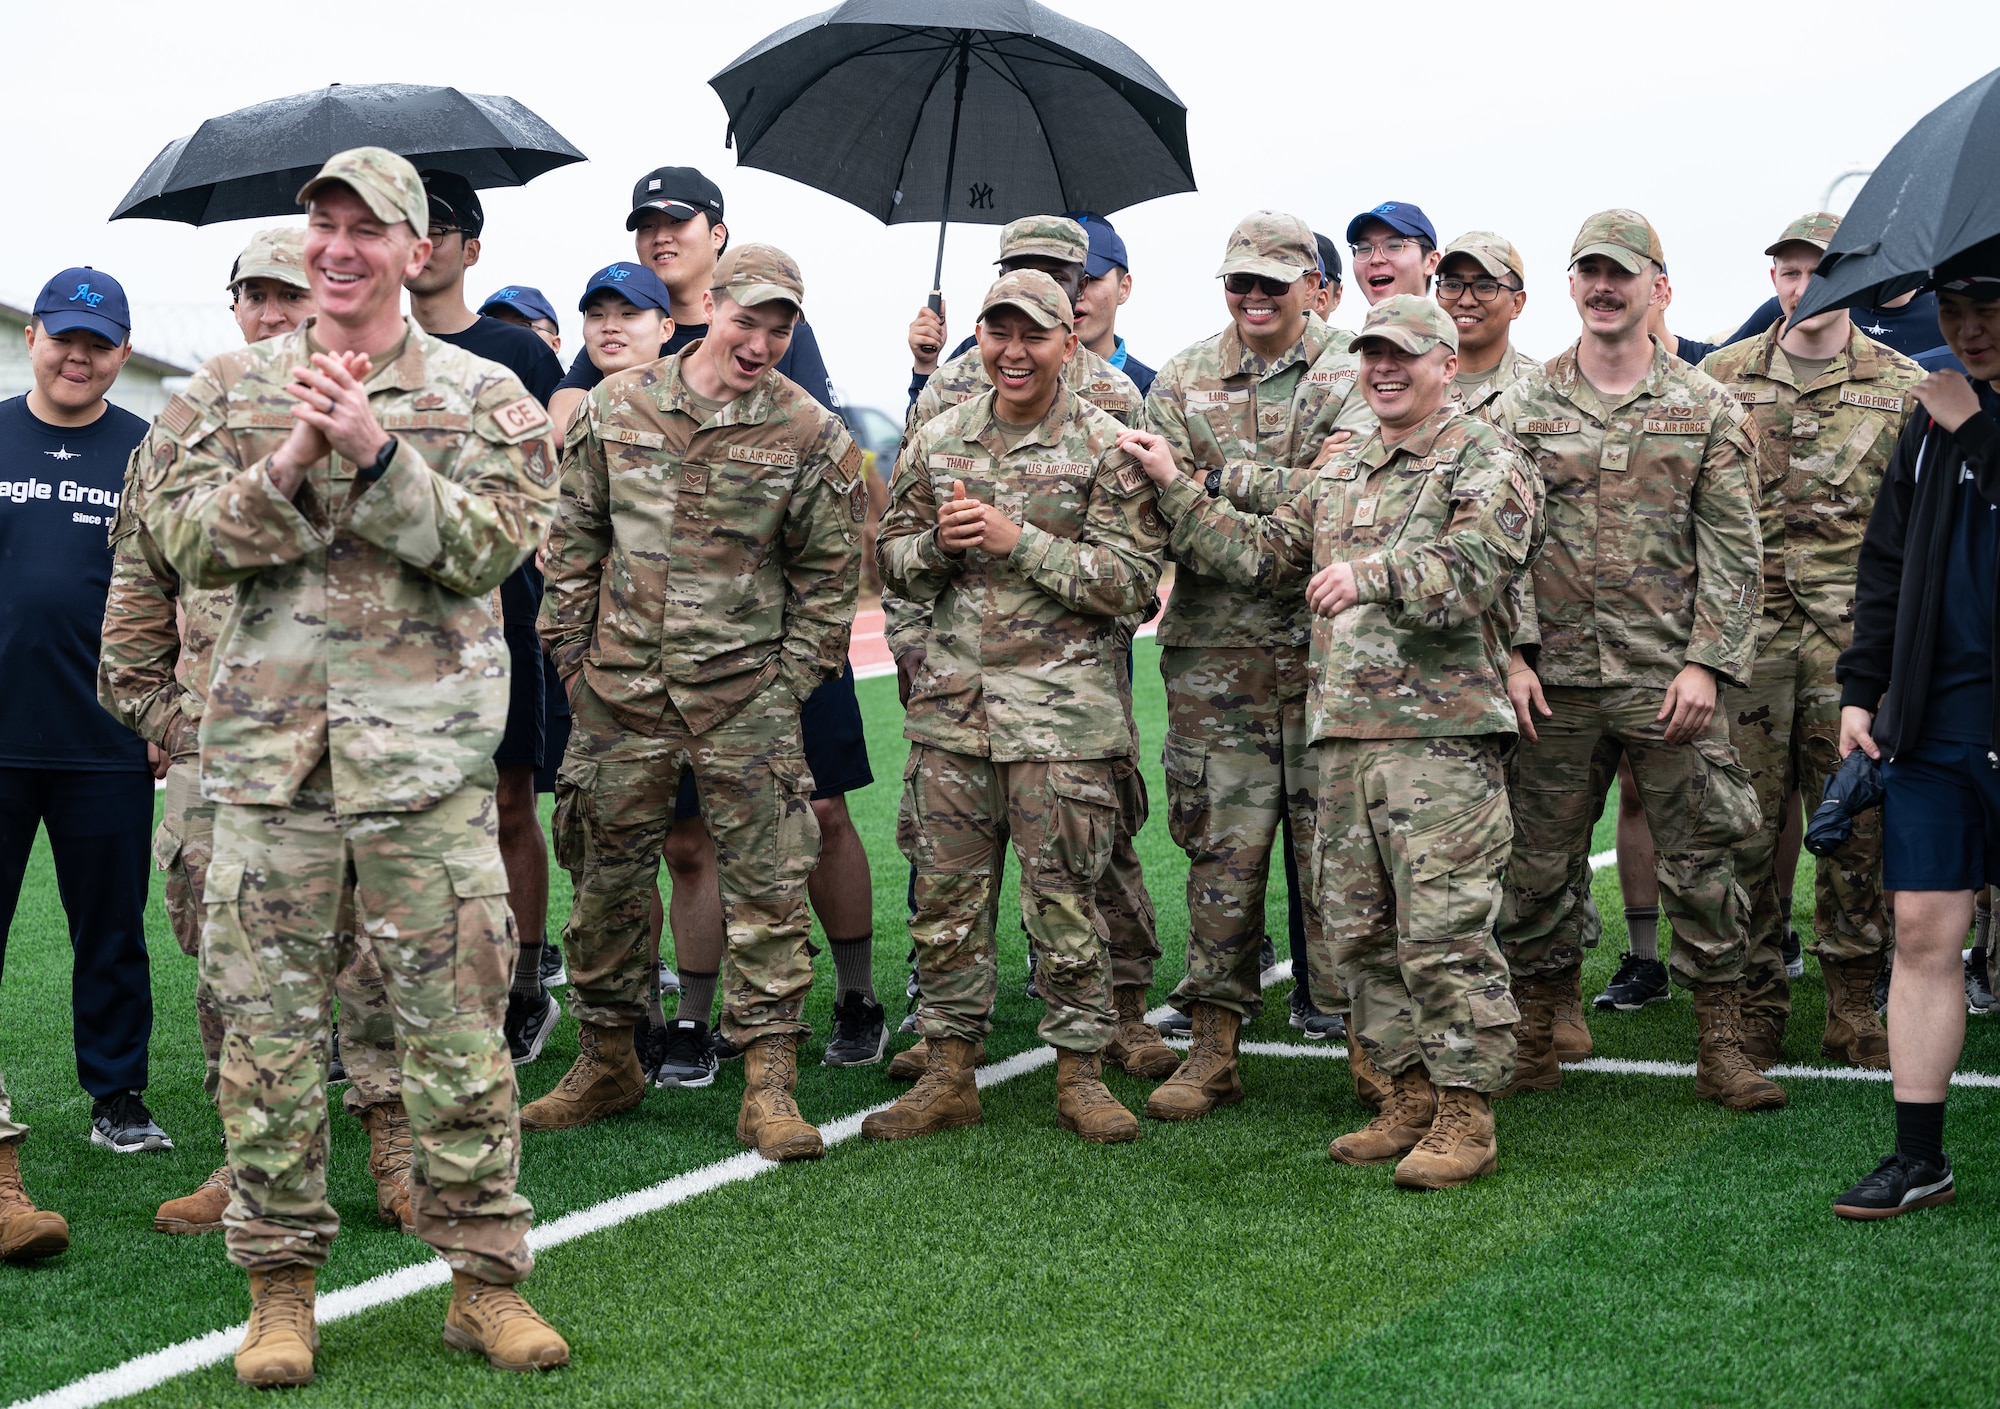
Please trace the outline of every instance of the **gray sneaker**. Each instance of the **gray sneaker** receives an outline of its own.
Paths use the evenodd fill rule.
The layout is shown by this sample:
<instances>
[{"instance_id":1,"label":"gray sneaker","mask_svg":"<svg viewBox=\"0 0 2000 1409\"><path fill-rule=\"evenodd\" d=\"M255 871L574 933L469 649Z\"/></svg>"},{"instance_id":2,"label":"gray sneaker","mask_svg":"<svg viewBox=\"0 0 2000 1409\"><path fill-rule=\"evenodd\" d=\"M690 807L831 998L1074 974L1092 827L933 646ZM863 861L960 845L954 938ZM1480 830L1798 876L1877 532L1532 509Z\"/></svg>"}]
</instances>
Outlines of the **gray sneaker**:
<instances>
[{"instance_id":1,"label":"gray sneaker","mask_svg":"<svg viewBox=\"0 0 2000 1409\"><path fill-rule=\"evenodd\" d=\"M154 1121L139 1092L125 1091L94 1099L92 1106L92 1143L120 1153L153 1152L173 1149L173 1142Z\"/></svg>"},{"instance_id":2,"label":"gray sneaker","mask_svg":"<svg viewBox=\"0 0 2000 1409\"><path fill-rule=\"evenodd\" d=\"M1986 966L1983 962L1975 964L1972 953L1968 952L1964 961L1964 979L1968 1014L1974 1016L1989 1016L2000 1010L2000 1002L1989 984Z\"/></svg>"},{"instance_id":3,"label":"gray sneaker","mask_svg":"<svg viewBox=\"0 0 2000 1409\"><path fill-rule=\"evenodd\" d=\"M1192 1024L1190 1017L1176 1010L1170 1012L1156 1024L1157 1031L1163 1040L1191 1040Z\"/></svg>"},{"instance_id":4,"label":"gray sneaker","mask_svg":"<svg viewBox=\"0 0 2000 1409\"><path fill-rule=\"evenodd\" d=\"M661 1059L652 1074L653 1085L661 1089L706 1087L713 1082L718 1067L706 1023L693 1019L675 1019L666 1026L667 1039Z\"/></svg>"}]
</instances>

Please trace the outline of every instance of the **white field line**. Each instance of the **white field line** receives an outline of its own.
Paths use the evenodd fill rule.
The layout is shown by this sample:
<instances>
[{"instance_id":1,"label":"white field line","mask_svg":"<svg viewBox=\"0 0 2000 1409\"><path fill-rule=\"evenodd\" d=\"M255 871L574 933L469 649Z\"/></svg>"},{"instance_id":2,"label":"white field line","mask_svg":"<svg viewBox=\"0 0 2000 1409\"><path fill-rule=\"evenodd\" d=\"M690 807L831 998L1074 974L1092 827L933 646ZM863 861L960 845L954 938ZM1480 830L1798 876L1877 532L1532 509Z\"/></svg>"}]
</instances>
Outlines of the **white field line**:
<instances>
[{"instance_id":1,"label":"white field line","mask_svg":"<svg viewBox=\"0 0 2000 1409\"><path fill-rule=\"evenodd\" d=\"M1615 849L1591 855L1588 859L1589 868L1594 872L1607 867L1615 866L1616 861L1616 851Z\"/></svg>"}]
</instances>

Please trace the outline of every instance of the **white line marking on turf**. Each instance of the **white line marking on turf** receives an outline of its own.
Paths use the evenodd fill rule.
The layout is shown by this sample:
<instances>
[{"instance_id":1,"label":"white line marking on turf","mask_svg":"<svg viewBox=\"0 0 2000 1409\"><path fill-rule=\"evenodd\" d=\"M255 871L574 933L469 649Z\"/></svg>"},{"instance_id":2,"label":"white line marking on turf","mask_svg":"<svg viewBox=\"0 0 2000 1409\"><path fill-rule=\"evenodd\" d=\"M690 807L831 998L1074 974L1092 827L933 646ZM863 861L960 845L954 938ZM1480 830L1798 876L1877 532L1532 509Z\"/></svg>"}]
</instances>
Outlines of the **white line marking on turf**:
<instances>
[{"instance_id":1,"label":"white line marking on turf","mask_svg":"<svg viewBox=\"0 0 2000 1409\"><path fill-rule=\"evenodd\" d=\"M1615 849L1591 855L1588 859L1589 867L1593 872L1616 864L1617 855Z\"/></svg>"}]
</instances>

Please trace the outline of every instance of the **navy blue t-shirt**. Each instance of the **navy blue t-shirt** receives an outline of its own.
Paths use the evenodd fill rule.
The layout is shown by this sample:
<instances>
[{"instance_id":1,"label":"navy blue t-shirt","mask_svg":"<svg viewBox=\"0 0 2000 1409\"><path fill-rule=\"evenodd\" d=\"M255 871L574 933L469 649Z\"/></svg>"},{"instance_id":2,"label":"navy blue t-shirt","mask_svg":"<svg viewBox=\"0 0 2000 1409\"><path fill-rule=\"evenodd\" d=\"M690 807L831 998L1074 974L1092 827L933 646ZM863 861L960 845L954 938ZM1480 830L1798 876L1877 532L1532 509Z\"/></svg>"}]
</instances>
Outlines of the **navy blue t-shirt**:
<instances>
[{"instance_id":1,"label":"navy blue t-shirt","mask_svg":"<svg viewBox=\"0 0 2000 1409\"><path fill-rule=\"evenodd\" d=\"M1848 310L1854 326L1870 338L1918 362L1926 371L1965 370L1944 343L1938 327L1938 307L1935 293L1922 292L1900 308L1853 307ZM1731 344L1762 333L1780 318L1782 307L1774 296L1761 305L1729 339Z\"/></svg>"},{"instance_id":2,"label":"navy blue t-shirt","mask_svg":"<svg viewBox=\"0 0 2000 1409\"><path fill-rule=\"evenodd\" d=\"M1992 729L1993 644L1996 565L2000 565L2000 512L1980 494L1969 467L1961 466L1955 519L1947 549L1942 599L1922 738L1986 746ZM2000 421L2000 399L1987 384L1978 385L1983 412Z\"/></svg>"},{"instance_id":3,"label":"navy blue t-shirt","mask_svg":"<svg viewBox=\"0 0 2000 1409\"><path fill-rule=\"evenodd\" d=\"M1112 364L1132 379L1142 398L1147 396L1158 372L1129 354L1122 337L1117 337L1118 358L1112 359ZM913 373L908 392L908 404L914 406L932 374ZM955 359L977 345L976 336L968 336L941 362Z\"/></svg>"},{"instance_id":4,"label":"navy blue t-shirt","mask_svg":"<svg viewBox=\"0 0 2000 1409\"><path fill-rule=\"evenodd\" d=\"M814 333L809 323L801 316L795 324L792 338L786 352L774 365L777 371L800 386L824 407L837 413L840 405ZM579 353L557 389L593 390L604 378L584 350ZM707 325L678 324L659 353L661 357L671 356L707 333Z\"/></svg>"},{"instance_id":5,"label":"navy blue t-shirt","mask_svg":"<svg viewBox=\"0 0 2000 1409\"><path fill-rule=\"evenodd\" d=\"M558 358L539 335L528 329L480 314L466 329L450 334L434 334L440 340L506 367L516 375L529 393L546 406L562 380L563 370Z\"/></svg>"},{"instance_id":6,"label":"navy blue t-shirt","mask_svg":"<svg viewBox=\"0 0 2000 1409\"><path fill-rule=\"evenodd\" d=\"M146 743L100 707L96 687L102 624L112 565L107 533L118 506L128 455L147 433L147 421L111 405L95 421L81 428L52 426L32 415L23 396L0 402L0 682L0 766L115 771L146 767Z\"/></svg>"}]
</instances>

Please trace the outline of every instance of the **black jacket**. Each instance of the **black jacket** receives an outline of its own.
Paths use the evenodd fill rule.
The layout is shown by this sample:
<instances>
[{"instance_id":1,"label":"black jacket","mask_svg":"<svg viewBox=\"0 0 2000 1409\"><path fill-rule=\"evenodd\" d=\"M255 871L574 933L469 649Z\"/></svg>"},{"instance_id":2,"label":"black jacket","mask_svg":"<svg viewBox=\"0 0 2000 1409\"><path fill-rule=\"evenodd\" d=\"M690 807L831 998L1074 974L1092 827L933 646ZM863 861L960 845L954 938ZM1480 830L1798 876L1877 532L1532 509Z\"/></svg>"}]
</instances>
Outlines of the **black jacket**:
<instances>
[{"instance_id":1,"label":"black jacket","mask_svg":"<svg viewBox=\"0 0 2000 1409\"><path fill-rule=\"evenodd\" d=\"M1957 491L1963 467L1970 469L1980 496L2000 506L2000 428L1991 411L1992 398L1982 394L1983 409L1953 433L1941 428L1919 407L1905 425L1874 506L1859 555L1853 644L1841 654L1836 669L1842 704L1876 711L1871 735L1889 758L1920 740L1940 615L1946 555L1960 496ZM2000 690L1994 692L1996 718L1990 724L1988 760L2000 765ZM1992 645L1995 680L2000 682L2000 631ZM1996 583L1996 620L2000 620L2000 583Z\"/></svg>"}]
</instances>

